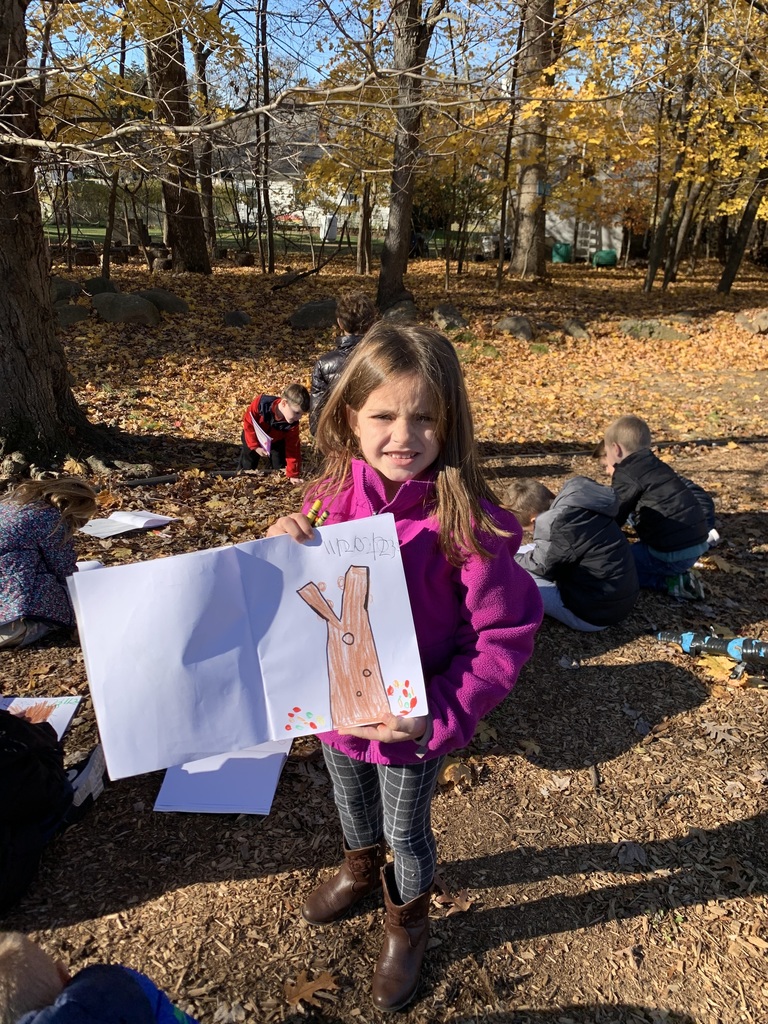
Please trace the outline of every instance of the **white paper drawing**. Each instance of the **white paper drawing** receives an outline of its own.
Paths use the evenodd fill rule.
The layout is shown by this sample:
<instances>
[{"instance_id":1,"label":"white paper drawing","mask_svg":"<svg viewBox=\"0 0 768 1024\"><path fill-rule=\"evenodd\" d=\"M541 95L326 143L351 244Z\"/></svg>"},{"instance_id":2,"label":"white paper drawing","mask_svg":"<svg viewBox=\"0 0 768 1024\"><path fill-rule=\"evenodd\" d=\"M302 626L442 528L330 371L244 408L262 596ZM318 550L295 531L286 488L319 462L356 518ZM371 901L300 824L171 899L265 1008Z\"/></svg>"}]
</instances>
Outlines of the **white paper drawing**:
<instances>
[{"instance_id":1,"label":"white paper drawing","mask_svg":"<svg viewBox=\"0 0 768 1024\"><path fill-rule=\"evenodd\" d=\"M386 701L394 715L426 714L424 683L393 516L384 515L318 529L312 541L302 545L285 536L78 574L69 579L91 691L110 776L116 778L169 767L274 740L333 728L328 652L330 618L321 616L300 592L311 583L334 618L344 621L346 580L366 577L365 608Z\"/></svg>"},{"instance_id":2,"label":"white paper drawing","mask_svg":"<svg viewBox=\"0 0 768 1024\"><path fill-rule=\"evenodd\" d=\"M0 709L25 717L31 722L48 722L54 729L59 739L63 738L81 702L82 698L78 696L65 696L63 697L8 697L0 698Z\"/></svg>"},{"instance_id":3,"label":"white paper drawing","mask_svg":"<svg viewBox=\"0 0 768 1024\"><path fill-rule=\"evenodd\" d=\"M123 510L114 512L108 517L104 519L90 519L79 531L90 536L103 539L112 536L136 530L147 530L161 528L174 521L176 517L170 517L144 511Z\"/></svg>"}]
</instances>

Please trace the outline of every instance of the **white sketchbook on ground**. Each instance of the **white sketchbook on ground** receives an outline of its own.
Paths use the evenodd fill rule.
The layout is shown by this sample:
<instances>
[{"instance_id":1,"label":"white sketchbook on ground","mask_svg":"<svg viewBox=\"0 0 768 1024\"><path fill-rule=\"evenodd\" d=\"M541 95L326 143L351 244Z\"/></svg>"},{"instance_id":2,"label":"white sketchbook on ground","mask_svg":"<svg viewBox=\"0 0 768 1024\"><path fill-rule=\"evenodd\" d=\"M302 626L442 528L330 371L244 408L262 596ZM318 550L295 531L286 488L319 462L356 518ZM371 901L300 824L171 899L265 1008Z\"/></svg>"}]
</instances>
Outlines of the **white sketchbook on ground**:
<instances>
[{"instance_id":1,"label":"white sketchbook on ground","mask_svg":"<svg viewBox=\"0 0 768 1024\"><path fill-rule=\"evenodd\" d=\"M66 696L62 697L8 697L0 698L0 709L9 711L14 714L25 717L32 722L40 722L47 721L55 730L59 739L63 738L81 702L82 698L78 696Z\"/></svg>"},{"instance_id":2,"label":"white sketchbook on ground","mask_svg":"<svg viewBox=\"0 0 768 1024\"><path fill-rule=\"evenodd\" d=\"M76 574L68 582L76 613L86 668L109 773L113 779L174 766L274 740L321 732L340 726L377 722L388 712L402 716L427 714L426 695L394 519L390 514L317 529L312 540L302 545L285 536Z\"/></svg>"},{"instance_id":3,"label":"white sketchbook on ground","mask_svg":"<svg viewBox=\"0 0 768 1024\"><path fill-rule=\"evenodd\" d=\"M80 532L98 538L106 538L134 530L149 530L165 527L177 517L169 517L143 511L125 511L113 512L107 519L92 519L80 528Z\"/></svg>"},{"instance_id":4,"label":"white sketchbook on ground","mask_svg":"<svg viewBox=\"0 0 768 1024\"><path fill-rule=\"evenodd\" d=\"M218 755L167 769L153 810L210 813L239 813L267 815L270 810L282 770L293 740L288 739L272 742L230 753Z\"/></svg>"},{"instance_id":5,"label":"white sketchbook on ground","mask_svg":"<svg viewBox=\"0 0 768 1024\"><path fill-rule=\"evenodd\" d=\"M256 434L260 446L269 456L272 444L272 439L263 429L254 417L252 413L249 413L252 425Z\"/></svg>"}]
</instances>

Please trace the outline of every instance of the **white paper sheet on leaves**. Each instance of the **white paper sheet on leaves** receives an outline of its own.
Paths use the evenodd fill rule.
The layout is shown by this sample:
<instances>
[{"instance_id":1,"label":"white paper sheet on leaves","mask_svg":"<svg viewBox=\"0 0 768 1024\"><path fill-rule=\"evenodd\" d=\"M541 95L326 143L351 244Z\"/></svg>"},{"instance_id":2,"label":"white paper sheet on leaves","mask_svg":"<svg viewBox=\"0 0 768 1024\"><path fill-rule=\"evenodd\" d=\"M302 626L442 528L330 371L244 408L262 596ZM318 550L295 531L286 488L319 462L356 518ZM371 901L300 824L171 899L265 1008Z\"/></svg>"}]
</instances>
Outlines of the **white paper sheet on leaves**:
<instances>
[{"instance_id":1,"label":"white paper sheet on leaves","mask_svg":"<svg viewBox=\"0 0 768 1024\"><path fill-rule=\"evenodd\" d=\"M145 530L161 528L173 521L175 517L169 517L143 511L124 510L115 512L105 519L91 519L79 531L96 538L105 538L135 530Z\"/></svg>"},{"instance_id":2,"label":"white paper sheet on leaves","mask_svg":"<svg viewBox=\"0 0 768 1024\"><path fill-rule=\"evenodd\" d=\"M302 545L285 536L77 574L69 578L89 682L109 773L114 780L272 741L332 729L328 665L329 625L297 592L312 582L338 615L342 613L344 577L351 566L367 567L367 611L388 704L394 714L422 715L428 713L423 678L393 516L389 514L318 529L310 542Z\"/></svg>"},{"instance_id":3,"label":"white paper sheet on leaves","mask_svg":"<svg viewBox=\"0 0 768 1024\"><path fill-rule=\"evenodd\" d=\"M281 773L292 743L291 739L272 742L230 753L217 755L168 769L154 806L154 811L179 811L183 812L269 814Z\"/></svg>"}]
</instances>

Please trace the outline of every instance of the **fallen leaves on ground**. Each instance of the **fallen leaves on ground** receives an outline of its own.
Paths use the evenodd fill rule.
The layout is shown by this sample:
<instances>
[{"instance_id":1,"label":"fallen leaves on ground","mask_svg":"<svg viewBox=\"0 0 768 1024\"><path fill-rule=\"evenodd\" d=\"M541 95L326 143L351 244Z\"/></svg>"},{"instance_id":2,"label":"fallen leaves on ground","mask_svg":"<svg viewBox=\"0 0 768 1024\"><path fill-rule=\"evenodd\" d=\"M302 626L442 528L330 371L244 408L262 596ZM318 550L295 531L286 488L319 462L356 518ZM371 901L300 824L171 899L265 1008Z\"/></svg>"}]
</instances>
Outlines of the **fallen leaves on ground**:
<instances>
[{"instance_id":1,"label":"fallen leaves on ground","mask_svg":"<svg viewBox=\"0 0 768 1024\"><path fill-rule=\"evenodd\" d=\"M302 970L296 981L287 981L285 985L285 997L289 1005L295 1007L301 1002L317 1007L322 1005L318 998L332 998L329 994L338 988L336 981L329 972L325 971L313 979L309 979L307 970Z\"/></svg>"}]
</instances>

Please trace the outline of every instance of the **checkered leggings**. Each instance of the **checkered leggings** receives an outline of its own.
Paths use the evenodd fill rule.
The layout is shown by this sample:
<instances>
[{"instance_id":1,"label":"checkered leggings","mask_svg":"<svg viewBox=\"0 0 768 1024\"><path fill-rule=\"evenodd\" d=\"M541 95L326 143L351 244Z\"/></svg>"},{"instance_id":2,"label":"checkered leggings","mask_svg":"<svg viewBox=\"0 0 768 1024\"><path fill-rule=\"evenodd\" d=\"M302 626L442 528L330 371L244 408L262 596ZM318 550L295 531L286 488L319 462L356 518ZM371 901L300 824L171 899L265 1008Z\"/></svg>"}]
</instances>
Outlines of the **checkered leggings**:
<instances>
[{"instance_id":1,"label":"checkered leggings","mask_svg":"<svg viewBox=\"0 0 768 1024\"><path fill-rule=\"evenodd\" d=\"M394 855L395 882L402 902L408 902L430 889L435 871L437 857L435 840L431 824L431 802L442 761L438 758L402 766L372 764L356 760L324 744L322 749L331 778L344 836L348 849L359 849L374 845L384 836Z\"/></svg>"}]
</instances>

